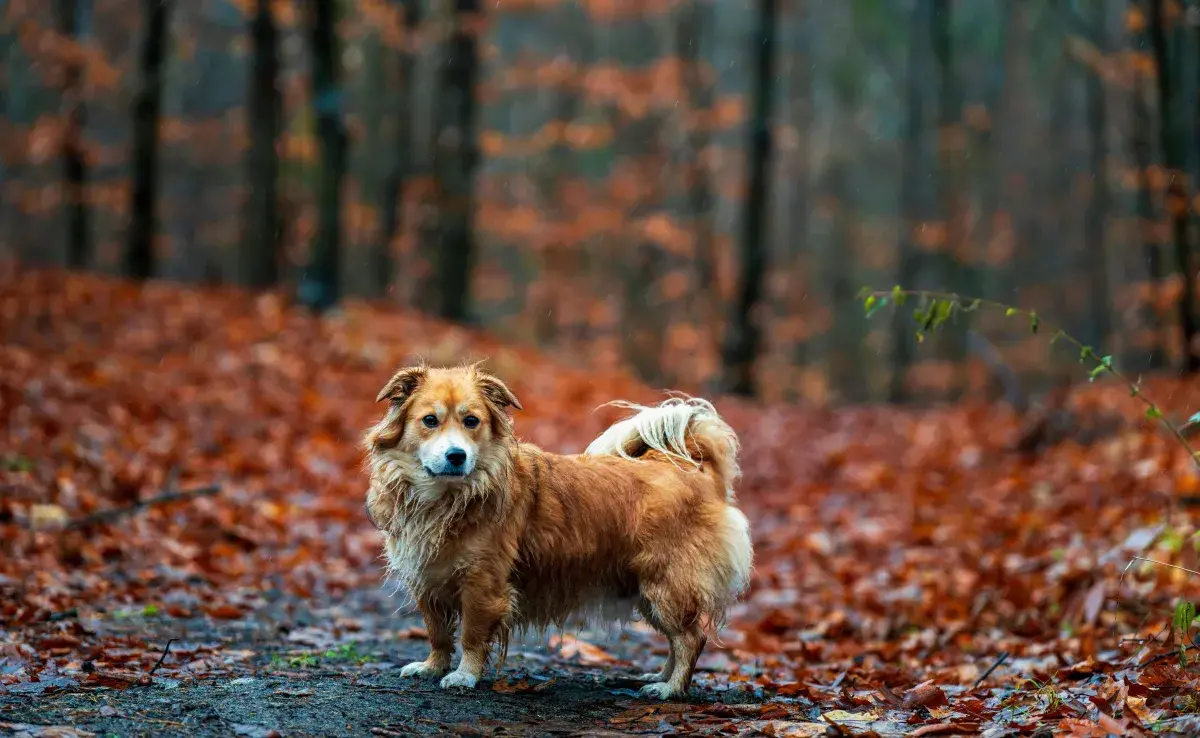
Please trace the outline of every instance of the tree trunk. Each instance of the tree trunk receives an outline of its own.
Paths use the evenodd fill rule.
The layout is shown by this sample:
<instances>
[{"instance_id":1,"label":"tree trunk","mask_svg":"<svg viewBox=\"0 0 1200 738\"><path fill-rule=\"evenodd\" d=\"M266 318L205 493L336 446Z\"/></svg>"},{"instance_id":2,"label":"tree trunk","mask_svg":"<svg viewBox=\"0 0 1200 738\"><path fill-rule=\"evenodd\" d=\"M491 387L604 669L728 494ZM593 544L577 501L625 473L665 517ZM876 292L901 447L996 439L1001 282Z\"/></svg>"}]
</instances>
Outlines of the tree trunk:
<instances>
[{"instance_id":1,"label":"tree trunk","mask_svg":"<svg viewBox=\"0 0 1200 738\"><path fill-rule=\"evenodd\" d=\"M83 98L81 57L73 54L65 63L63 82L63 94L66 126L62 142L64 200L67 205L67 267L74 269L85 269L91 263L91 251L86 194L87 173L83 142L83 130L86 124L86 110ZM80 37L79 18L84 9L82 5L91 0L55 0L55 10L58 34L77 45Z\"/></svg>"},{"instance_id":2,"label":"tree trunk","mask_svg":"<svg viewBox=\"0 0 1200 738\"><path fill-rule=\"evenodd\" d=\"M906 289L917 288L924 260L915 242L915 234L931 213L924 185L928 172L925 156L926 150L922 140L928 103L924 86L927 74L925 35L929 25L927 19L931 0L916 0L910 21L909 54L905 85L906 113L902 151L900 206L904 228L898 250L897 283ZM913 328L906 315L897 310L893 321L892 378L889 390L889 402L901 402L908 398L907 380L914 358Z\"/></svg>"},{"instance_id":3,"label":"tree trunk","mask_svg":"<svg viewBox=\"0 0 1200 738\"><path fill-rule=\"evenodd\" d=\"M942 287L948 291L964 293L974 291L967 282L966 260L969 250L966 231L966 184L964 159L966 135L962 120L962 99L952 47L952 10L950 0L933 0L930 12L930 34L940 82L938 94L938 193L945 230L941 268ZM966 332L964 322L952 322L943 326L935 344L942 359L949 361L954 367L948 392L951 398L960 398L966 387Z\"/></svg>"},{"instance_id":4,"label":"tree trunk","mask_svg":"<svg viewBox=\"0 0 1200 738\"><path fill-rule=\"evenodd\" d=\"M299 300L314 311L324 311L337 303L340 296L341 189L347 161L347 136L342 117L343 96L338 73L340 62L337 46L336 0L309 0L310 41L312 52L312 101L320 150L320 171L317 197L318 225L308 264L299 286Z\"/></svg>"},{"instance_id":5,"label":"tree trunk","mask_svg":"<svg viewBox=\"0 0 1200 738\"><path fill-rule=\"evenodd\" d=\"M1085 68L1086 90L1086 105L1089 135L1089 170L1091 174L1091 190L1084 221L1085 240L1084 249L1091 302L1090 328L1086 338L1099 354L1103 355L1112 331L1112 310L1109 281L1108 258L1105 236L1105 221L1111 202L1109 188L1107 162L1108 153L1107 144L1108 117L1104 82L1097 70ZM1098 33L1107 34L1104 3L1095 3L1090 25Z\"/></svg>"},{"instance_id":6,"label":"tree trunk","mask_svg":"<svg viewBox=\"0 0 1200 738\"><path fill-rule=\"evenodd\" d=\"M133 104L131 214L124 263L126 274L135 279L148 279L153 275L155 266L154 242L157 225L156 208L158 177L158 152L163 82L163 64L166 56L168 20L174 3L170 0L142 0L144 30L138 60L139 85Z\"/></svg>"},{"instance_id":7,"label":"tree trunk","mask_svg":"<svg viewBox=\"0 0 1200 738\"><path fill-rule=\"evenodd\" d=\"M444 68L437 100L439 116L434 163L435 186L440 198L434 260L434 276L437 291L434 309L438 316L459 322L467 317L470 303L470 278L474 253L472 228L474 172L478 158L475 124L475 87L478 71L476 40L467 25L467 15L479 12L478 0L456 0L447 3L451 18L451 31L445 42Z\"/></svg>"},{"instance_id":8,"label":"tree trunk","mask_svg":"<svg viewBox=\"0 0 1200 738\"><path fill-rule=\"evenodd\" d=\"M1157 92L1159 107L1159 132L1165 167L1169 177L1167 196L1168 217L1171 221L1172 244L1177 272L1182 281L1179 316L1182 339L1182 370L1190 375L1200 369L1200 353L1196 345L1197 320L1195 301L1195 275L1192 265L1188 232L1189 192L1185 177L1185 153L1178 123L1173 89L1174 79L1168 58L1163 7L1163 0L1150 0L1148 28L1156 68Z\"/></svg>"},{"instance_id":9,"label":"tree trunk","mask_svg":"<svg viewBox=\"0 0 1200 738\"><path fill-rule=\"evenodd\" d=\"M754 371L761 341L757 310L762 297L763 281L767 266L766 224L769 212L768 176L771 153L771 120L775 79L775 25L777 14L777 0L759 0L758 27L753 38L757 44L753 82L753 102L748 170L748 183L740 257L739 283L723 349L724 389L731 393L752 397L755 390Z\"/></svg>"},{"instance_id":10,"label":"tree trunk","mask_svg":"<svg viewBox=\"0 0 1200 738\"><path fill-rule=\"evenodd\" d=\"M243 225L243 242L239 253L240 280L244 285L255 288L265 288L275 284L279 277L279 250L278 177L279 165L276 145L281 125L281 100L278 88L279 67L278 33L269 0L257 0L256 13L250 25L252 56L247 105L248 125L251 141L246 163L248 188Z\"/></svg>"},{"instance_id":11,"label":"tree trunk","mask_svg":"<svg viewBox=\"0 0 1200 738\"><path fill-rule=\"evenodd\" d=\"M412 167L411 148L413 144L411 117L415 68L412 51L406 46L414 39L420 19L418 0L403 0L399 3L403 9L405 36L402 47L395 52L400 89L397 91L393 108L395 152L384 181L381 210L382 218L379 243L375 246L372 257L373 271L376 280L375 289L379 296L385 295L392 286L395 268L392 249L394 240L402 224L404 189Z\"/></svg>"},{"instance_id":12,"label":"tree trunk","mask_svg":"<svg viewBox=\"0 0 1200 738\"><path fill-rule=\"evenodd\" d=\"M1140 79L1136 79L1131 95L1133 109L1132 114L1132 146L1136 168L1138 189L1136 207L1150 289L1149 296L1143 309L1146 328L1154 338L1146 359L1146 368L1152 370L1162 368L1165 364L1162 335L1161 317L1157 309L1157 297L1162 286L1163 272L1160 249L1155 232L1156 217L1149 175L1152 148L1150 128L1151 122L1144 89ZM1139 46L1144 39L1138 39Z\"/></svg>"}]
</instances>

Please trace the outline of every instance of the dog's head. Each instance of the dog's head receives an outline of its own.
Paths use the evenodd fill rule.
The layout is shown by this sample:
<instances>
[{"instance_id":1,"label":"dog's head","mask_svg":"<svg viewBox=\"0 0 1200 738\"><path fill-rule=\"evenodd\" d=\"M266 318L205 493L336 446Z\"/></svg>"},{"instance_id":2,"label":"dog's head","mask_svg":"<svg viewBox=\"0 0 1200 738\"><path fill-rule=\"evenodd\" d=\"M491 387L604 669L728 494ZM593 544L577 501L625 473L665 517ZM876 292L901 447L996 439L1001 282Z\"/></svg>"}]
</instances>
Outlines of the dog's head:
<instances>
[{"instance_id":1,"label":"dog's head","mask_svg":"<svg viewBox=\"0 0 1200 738\"><path fill-rule=\"evenodd\" d=\"M497 453L512 436L511 420L506 411L509 406L521 410L521 405L511 390L499 379L476 366L454 368L408 367L396 372L379 393L376 401L390 403L386 415L369 433L366 440L369 452L377 454L398 454L417 462L411 466L414 472L451 484L470 479L483 462Z\"/></svg>"}]
</instances>

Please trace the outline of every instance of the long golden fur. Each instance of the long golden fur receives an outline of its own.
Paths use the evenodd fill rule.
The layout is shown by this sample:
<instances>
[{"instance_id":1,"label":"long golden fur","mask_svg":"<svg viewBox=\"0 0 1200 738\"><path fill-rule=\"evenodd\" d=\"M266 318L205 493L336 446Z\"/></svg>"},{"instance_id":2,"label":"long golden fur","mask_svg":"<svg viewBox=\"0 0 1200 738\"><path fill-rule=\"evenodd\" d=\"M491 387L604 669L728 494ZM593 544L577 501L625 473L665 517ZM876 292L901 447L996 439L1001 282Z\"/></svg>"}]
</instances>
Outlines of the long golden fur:
<instances>
[{"instance_id":1,"label":"long golden fur","mask_svg":"<svg viewBox=\"0 0 1200 738\"><path fill-rule=\"evenodd\" d=\"M675 397L655 407L628 405L636 414L612 426L579 455L558 455L516 440L508 410L522 405L502 381L476 367L434 368L419 366L400 369L376 398L389 403L388 411L365 438L370 475L366 512L383 534L390 572L421 611L432 643L428 659L403 667L402 676L439 676L443 687L474 687L493 645L499 645L502 657L513 629L544 630L578 614L616 619L630 617L634 609L670 641L670 657L642 694L665 699L686 694L697 659L706 642L706 627L718 623L747 585L753 556L746 519L735 505L732 484L738 475L736 435L706 400ZM450 673L455 629L461 623L461 664Z\"/></svg>"}]
</instances>

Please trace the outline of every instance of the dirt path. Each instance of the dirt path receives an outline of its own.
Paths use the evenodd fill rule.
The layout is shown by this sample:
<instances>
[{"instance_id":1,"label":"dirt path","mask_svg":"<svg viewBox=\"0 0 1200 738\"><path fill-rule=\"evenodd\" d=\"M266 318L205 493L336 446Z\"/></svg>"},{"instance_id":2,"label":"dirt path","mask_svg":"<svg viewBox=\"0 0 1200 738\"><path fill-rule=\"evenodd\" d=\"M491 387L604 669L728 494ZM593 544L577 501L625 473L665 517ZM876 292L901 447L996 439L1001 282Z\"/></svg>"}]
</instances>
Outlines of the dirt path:
<instances>
[{"instance_id":1,"label":"dirt path","mask_svg":"<svg viewBox=\"0 0 1200 738\"><path fill-rule=\"evenodd\" d=\"M718 646L709 649L700 663L691 702L666 706L639 699L637 675L659 664L664 657L663 640L636 623L608 634L587 631L514 644L502 673L490 672L476 691L447 693L434 682L399 678L400 667L428 652L420 621L411 614L390 614L393 606L381 591L360 591L341 599L337 605L313 610L298 600L277 599L244 620L177 620L154 613L111 612L79 622L78 626L110 640L145 643L135 661L151 664L169 639L177 639L150 683L136 684L137 673L112 669L88 670L83 680L63 676L0 690L0 733L51 735L52 725L98 735L174 735L201 736L479 734L577 735L670 733L683 721L707 720L715 726L739 716L756 717L768 696L748 682L731 683L727 676L728 658Z\"/></svg>"}]
</instances>

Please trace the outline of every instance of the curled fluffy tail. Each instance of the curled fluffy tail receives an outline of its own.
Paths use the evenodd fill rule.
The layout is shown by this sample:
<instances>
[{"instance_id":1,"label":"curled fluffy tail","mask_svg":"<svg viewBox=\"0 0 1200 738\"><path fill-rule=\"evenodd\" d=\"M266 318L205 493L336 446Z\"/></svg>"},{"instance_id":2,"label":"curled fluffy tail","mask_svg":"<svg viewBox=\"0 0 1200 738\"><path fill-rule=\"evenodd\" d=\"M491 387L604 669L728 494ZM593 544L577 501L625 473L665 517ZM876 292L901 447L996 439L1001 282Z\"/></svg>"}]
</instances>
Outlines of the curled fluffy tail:
<instances>
[{"instance_id":1,"label":"curled fluffy tail","mask_svg":"<svg viewBox=\"0 0 1200 738\"><path fill-rule=\"evenodd\" d=\"M726 487L726 500L734 500L733 482L740 474L738 463L739 442L732 428L720 417L712 403L700 398L674 397L651 407L621 401L608 404L635 410L635 414L612 425L591 443L583 453L593 455L612 455L633 459L654 451L673 462L682 462L700 470L706 462L711 465L712 473Z\"/></svg>"}]
</instances>

